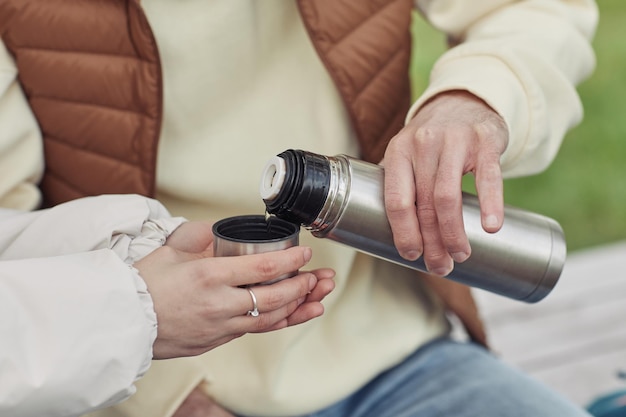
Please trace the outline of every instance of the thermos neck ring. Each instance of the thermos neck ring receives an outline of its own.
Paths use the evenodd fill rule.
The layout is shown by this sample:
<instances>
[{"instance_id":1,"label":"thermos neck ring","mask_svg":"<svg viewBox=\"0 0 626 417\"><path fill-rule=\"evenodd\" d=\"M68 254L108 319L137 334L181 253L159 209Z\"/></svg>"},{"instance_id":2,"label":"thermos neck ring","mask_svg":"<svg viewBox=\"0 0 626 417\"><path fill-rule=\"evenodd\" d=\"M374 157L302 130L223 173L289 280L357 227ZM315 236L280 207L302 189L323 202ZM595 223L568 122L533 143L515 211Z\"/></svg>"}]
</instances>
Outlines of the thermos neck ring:
<instances>
[{"instance_id":1,"label":"thermos neck ring","mask_svg":"<svg viewBox=\"0 0 626 417\"><path fill-rule=\"evenodd\" d=\"M273 159L268 163L262 176L261 193L268 213L292 222L304 225L310 225L315 220L323 206L328 194L330 183L330 169L328 159L324 156L300 150L288 150L279 154L276 158L280 159L284 162Z\"/></svg>"}]
</instances>

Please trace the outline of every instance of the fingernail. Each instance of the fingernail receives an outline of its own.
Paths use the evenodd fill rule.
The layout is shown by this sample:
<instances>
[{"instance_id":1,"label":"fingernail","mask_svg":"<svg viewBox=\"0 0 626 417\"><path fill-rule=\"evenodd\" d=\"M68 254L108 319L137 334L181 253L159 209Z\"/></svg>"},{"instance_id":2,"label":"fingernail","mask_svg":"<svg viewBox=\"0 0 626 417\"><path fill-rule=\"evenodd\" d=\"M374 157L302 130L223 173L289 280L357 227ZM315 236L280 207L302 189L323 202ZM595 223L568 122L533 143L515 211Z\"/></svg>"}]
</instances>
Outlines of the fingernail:
<instances>
[{"instance_id":1,"label":"fingernail","mask_svg":"<svg viewBox=\"0 0 626 417\"><path fill-rule=\"evenodd\" d=\"M309 279L308 285L309 289L309 290L313 290L317 283L317 280L315 276L311 275Z\"/></svg>"},{"instance_id":2,"label":"fingernail","mask_svg":"<svg viewBox=\"0 0 626 417\"><path fill-rule=\"evenodd\" d=\"M455 262L460 263L464 262L466 260L469 258L469 254L465 252L454 252L456 253L451 253L451 257L453 258Z\"/></svg>"},{"instance_id":3,"label":"fingernail","mask_svg":"<svg viewBox=\"0 0 626 417\"><path fill-rule=\"evenodd\" d=\"M305 247L304 256L305 262L307 263L311 260L312 256L312 249L309 247Z\"/></svg>"},{"instance_id":4,"label":"fingernail","mask_svg":"<svg viewBox=\"0 0 626 417\"><path fill-rule=\"evenodd\" d=\"M421 255L422 254L418 251L413 250L406 252L405 252L403 256L405 259L410 260L414 260L418 259Z\"/></svg>"},{"instance_id":5,"label":"fingernail","mask_svg":"<svg viewBox=\"0 0 626 417\"><path fill-rule=\"evenodd\" d=\"M496 216L492 214L487 216L484 221L484 226L487 228L493 228L497 227L499 223L498 220L497 216Z\"/></svg>"},{"instance_id":6,"label":"fingernail","mask_svg":"<svg viewBox=\"0 0 626 417\"><path fill-rule=\"evenodd\" d=\"M438 275L444 277L446 276L453 270L454 266L452 261L451 259L449 265L445 266L440 266L432 269L427 266L428 270L433 274Z\"/></svg>"},{"instance_id":7,"label":"fingernail","mask_svg":"<svg viewBox=\"0 0 626 417\"><path fill-rule=\"evenodd\" d=\"M433 274L444 277L449 274L452 270L452 268L440 267L441 268L436 268L430 271Z\"/></svg>"}]
</instances>

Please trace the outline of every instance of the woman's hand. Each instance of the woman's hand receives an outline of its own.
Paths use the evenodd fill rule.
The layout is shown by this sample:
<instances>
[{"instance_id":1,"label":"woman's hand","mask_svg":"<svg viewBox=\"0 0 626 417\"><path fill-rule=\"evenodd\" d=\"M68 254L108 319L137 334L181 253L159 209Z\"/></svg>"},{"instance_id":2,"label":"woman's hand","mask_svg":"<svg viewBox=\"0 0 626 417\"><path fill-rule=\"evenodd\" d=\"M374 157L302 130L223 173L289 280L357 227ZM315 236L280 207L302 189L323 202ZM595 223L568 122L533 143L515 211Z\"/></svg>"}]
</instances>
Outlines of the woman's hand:
<instances>
[{"instance_id":1,"label":"woman's hand","mask_svg":"<svg viewBox=\"0 0 626 417\"><path fill-rule=\"evenodd\" d=\"M269 285L257 285L252 287L260 314L256 317L246 315L253 307L252 296L244 286L260 284L305 266L311 258L311 249L307 247L295 247L284 250L259 254L217 258L212 256L212 237L209 224L192 222L184 224L168 240L166 245L156 250L134 265L146 283L153 300L158 322L158 335L153 347L154 357L160 359L201 354L248 332L266 332L302 323L323 314L322 299L334 289L334 272L330 269L321 269L310 272L302 272L295 276Z\"/></svg>"}]
</instances>

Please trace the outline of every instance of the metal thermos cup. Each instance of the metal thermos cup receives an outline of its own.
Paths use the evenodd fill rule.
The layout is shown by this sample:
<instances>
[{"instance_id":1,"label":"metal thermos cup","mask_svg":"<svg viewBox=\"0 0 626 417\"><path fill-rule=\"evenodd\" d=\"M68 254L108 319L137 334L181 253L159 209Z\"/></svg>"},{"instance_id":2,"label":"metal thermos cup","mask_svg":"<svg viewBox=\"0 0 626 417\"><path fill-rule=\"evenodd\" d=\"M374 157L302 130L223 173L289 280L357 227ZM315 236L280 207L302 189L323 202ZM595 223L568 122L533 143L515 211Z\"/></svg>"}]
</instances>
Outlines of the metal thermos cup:
<instances>
[{"instance_id":1,"label":"metal thermos cup","mask_svg":"<svg viewBox=\"0 0 626 417\"><path fill-rule=\"evenodd\" d=\"M214 223L212 230L214 235L214 256L234 256L254 254L286 249L299 244L299 236L300 226L292 222L273 217L266 218L262 215L241 215L222 219ZM270 284L296 275L298 271L293 271L264 283Z\"/></svg>"},{"instance_id":2,"label":"metal thermos cup","mask_svg":"<svg viewBox=\"0 0 626 417\"><path fill-rule=\"evenodd\" d=\"M422 257L412 262L402 258L395 247L383 200L383 181L384 171L381 166L343 155L325 156L305 151L289 149L269 160L261 177L260 192L268 213L303 226L316 237L330 239L369 254L416 270L427 271ZM471 255L465 262L456 264L454 270L445 278L507 297L531 303L542 299L555 287L563 268L566 257L566 246L562 228L554 219L506 205L503 226L497 233L487 233L482 228L478 198L463 192L463 217L465 229L472 249Z\"/></svg>"}]
</instances>

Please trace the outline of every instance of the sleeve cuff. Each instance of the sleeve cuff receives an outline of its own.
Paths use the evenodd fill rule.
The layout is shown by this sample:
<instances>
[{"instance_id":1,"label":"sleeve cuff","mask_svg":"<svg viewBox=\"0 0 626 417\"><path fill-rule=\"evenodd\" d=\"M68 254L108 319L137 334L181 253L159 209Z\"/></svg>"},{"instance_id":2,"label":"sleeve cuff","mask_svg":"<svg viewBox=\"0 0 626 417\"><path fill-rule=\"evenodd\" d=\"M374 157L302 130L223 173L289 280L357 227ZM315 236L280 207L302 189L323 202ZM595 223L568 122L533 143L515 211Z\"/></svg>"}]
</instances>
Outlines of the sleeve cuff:
<instances>
[{"instance_id":1,"label":"sleeve cuff","mask_svg":"<svg viewBox=\"0 0 626 417\"><path fill-rule=\"evenodd\" d=\"M149 293L145 281L141 278L137 269L131 266L130 266L133 282L137 292L141 307L146 317L148 328L149 326L149 346L150 356L145 359L138 370L137 379L142 378L151 366L152 356L152 346L153 346L157 336L157 319L152 298Z\"/></svg>"},{"instance_id":2,"label":"sleeve cuff","mask_svg":"<svg viewBox=\"0 0 626 417\"><path fill-rule=\"evenodd\" d=\"M164 245L167 239L180 225L186 221L183 217L178 217L174 218L170 217L156 219L150 219L144 222L140 234L132 239L129 244L127 257L133 262L138 261L156 249Z\"/></svg>"}]
</instances>

